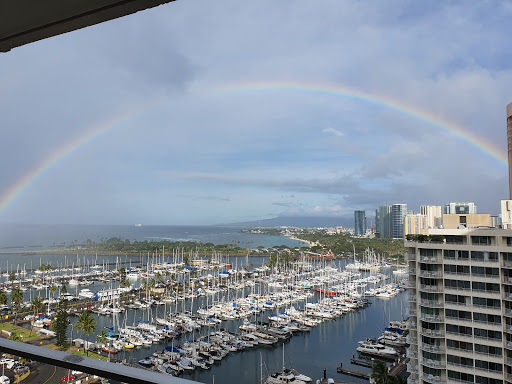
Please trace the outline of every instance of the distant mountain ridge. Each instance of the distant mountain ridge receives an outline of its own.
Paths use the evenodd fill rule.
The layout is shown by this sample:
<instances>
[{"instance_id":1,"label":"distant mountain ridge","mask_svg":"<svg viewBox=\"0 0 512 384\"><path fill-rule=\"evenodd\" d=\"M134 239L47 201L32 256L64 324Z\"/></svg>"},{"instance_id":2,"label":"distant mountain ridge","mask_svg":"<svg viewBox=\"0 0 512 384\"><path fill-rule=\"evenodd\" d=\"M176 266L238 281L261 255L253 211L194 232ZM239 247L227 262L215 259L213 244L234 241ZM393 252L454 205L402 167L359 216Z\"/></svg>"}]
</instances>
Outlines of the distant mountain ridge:
<instances>
[{"instance_id":1,"label":"distant mountain ridge","mask_svg":"<svg viewBox=\"0 0 512 384\"><path fill-rule=\"evenodd\" d=\"M279 226L300 227L316 228L317 227L338 227L336 226L350 227L354 226L354 217L276 217L274 218L261 220L242 222L227 224L228 225L238 226L273 227Z\"/></svg>"}]
</instances>

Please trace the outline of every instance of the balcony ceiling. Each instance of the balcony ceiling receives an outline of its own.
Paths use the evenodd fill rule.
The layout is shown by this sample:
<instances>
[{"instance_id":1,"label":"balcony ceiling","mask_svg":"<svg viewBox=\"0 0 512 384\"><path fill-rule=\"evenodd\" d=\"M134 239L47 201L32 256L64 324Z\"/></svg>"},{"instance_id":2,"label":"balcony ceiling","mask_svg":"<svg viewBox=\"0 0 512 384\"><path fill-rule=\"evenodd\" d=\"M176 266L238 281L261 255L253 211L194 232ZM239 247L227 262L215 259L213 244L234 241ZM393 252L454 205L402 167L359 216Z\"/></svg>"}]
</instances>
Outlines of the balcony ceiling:
<instances>
[{"instance_id":1,"label":"balcony ceiling","mask_svg":"<svg viewBox=\"0 0 512 384\"><path fill-rule=\"evenodd\" d=\"M175 0L43 0L18 0L14 1L0 1L0 52L7 52L13 48L53 36L79 29L124 16L146 9L170 2Z\"/></svg>"}]
</instances>

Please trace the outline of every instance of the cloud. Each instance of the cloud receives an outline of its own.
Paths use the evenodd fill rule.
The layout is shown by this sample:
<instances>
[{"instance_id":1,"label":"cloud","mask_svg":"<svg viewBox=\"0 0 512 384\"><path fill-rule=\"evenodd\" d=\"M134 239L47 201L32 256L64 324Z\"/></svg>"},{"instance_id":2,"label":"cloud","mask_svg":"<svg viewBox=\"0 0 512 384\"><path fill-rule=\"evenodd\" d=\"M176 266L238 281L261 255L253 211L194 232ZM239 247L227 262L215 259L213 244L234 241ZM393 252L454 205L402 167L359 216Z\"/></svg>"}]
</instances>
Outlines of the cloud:
<instances>
[{"instance_id":1,"label":"cloud","mask_svg":"<svg viewBox=\"0 0 512 384\"><path fill-rule=\"evenodd\" d=\"M338 130L329 127L322 130L322 132L326 133L330 133L338 137L340 137L344 136L344 133Z\"/></svg>"}]
</instances>

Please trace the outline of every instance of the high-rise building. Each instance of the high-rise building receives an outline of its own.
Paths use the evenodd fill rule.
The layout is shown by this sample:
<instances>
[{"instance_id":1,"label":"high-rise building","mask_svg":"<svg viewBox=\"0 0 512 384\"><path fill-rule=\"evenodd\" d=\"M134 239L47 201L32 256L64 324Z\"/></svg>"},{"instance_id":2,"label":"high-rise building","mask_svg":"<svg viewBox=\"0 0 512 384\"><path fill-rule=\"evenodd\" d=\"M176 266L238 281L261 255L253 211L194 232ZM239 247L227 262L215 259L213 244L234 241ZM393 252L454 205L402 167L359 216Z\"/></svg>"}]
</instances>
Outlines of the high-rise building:
<instances>
[{"instance_id":1,"label":"high-rise building","mask_svg":"<svg viewBox=\"0 0 512 384\"><path fill-rule=\"evenodd\" d=\"M450 203L444 206L444 214L476 214L477 212L477 206L473 203L461 202L457 202L455 203Z\"/></svg>"},{"instance_id":2,"label":"high-rise building","mask_svg":"<svg viewBox=\"0 0 512 384\"><path fill-rule=\"evenodd\" d=\"M391 221L391 205L386 205L384 206L380 206L376 211L376 236L380 238L392 238L391 230L392 226Z\"/></svg>"},{"instance_id":3,"label":"high-rise building","mask_svg":"<svg viewBox=\"0 0 512 384\"><path fill-rule=\"evenodd\" d=\"M428 228L427 223L427 216L423 215L407 214L404 219L404 236L411 234L425 234Z\"/></svg>"},{"instance_id":4,"label":"high-rise building","mask_svg":"<svg viewBox=\"0 0 512 384\"><path fill-rule=\"evenodd\" d=\"M390 236L395 239L402 239L404 236L404 218L407 212L407 204L393 204L391 207L391 227L392 231Z\"/></svg>"},{"instance_id":5,"label":"high-rise building","mask_svg":"<svg viewBox=\"0 0 512 384\"><path fill-rule=\"evenodd\" d=\"M362 236L366 234L366 220L365 211L363 210L357 210L355 211L354 212L354 234L357 236Z\"/></svg>"},{"instance_id":6,"label":"high-rise building","mask_svg":"<svg viewBox=\"0 0 512 384\"><path fill-rule=\"evenodd\" d=\"M420 207L420 213L421 215L425 215L427 218L427 224L428 228L437 228L441 226L442 224L442 206L422 205Z\"/></svg>"},{"instance_id":7,"label":"high-rise building","mask_svg":"<svg viewBox=\"0 0 512 384\"><path fill-rule=\"evenodd\" d=\"M512 200L512 103L509 103L506 108L507 122L507 129L508 151L508 157L509 177L509 199Z\"/></svg>"},{"instance_id":8,"label":"high-rise building","mask_svg":"<svg viewBox=\"0 0 512 384\"><path fill-rule=\"evenodd\" d=\"M512 230L492 228L465 229L428 229L428 235L441 235L446 240L426 242L405 241L404 245L408 250L409 273L410 331L408 338L410 345L408 370L411 374L408 384L467 383L490 384L512 382Z\"/></svg>"}]
</instances>

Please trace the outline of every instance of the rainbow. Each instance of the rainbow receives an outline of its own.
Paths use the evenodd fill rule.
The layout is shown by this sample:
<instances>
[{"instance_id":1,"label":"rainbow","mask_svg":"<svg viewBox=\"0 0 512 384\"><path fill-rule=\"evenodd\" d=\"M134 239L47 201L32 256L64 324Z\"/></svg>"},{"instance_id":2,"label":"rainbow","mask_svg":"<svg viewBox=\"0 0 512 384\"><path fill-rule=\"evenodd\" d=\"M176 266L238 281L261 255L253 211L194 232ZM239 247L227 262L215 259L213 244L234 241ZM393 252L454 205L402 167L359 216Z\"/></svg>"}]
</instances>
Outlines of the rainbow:
<instances>
[{"instance_id":1,"label":"rainbow","mask_svg":"<svg viewBox=\"0 0 512 384\"><path fill-rule=\"evenodd\" d=\"M367 103L391 110L423 122L446 132L496 160L506 168L508 164L508 159L505 153L495 145L450 121L440 118L425 110L398 101L393 99L365 92L339 84L319 84L278 81L271 82L257 82L237 83L214 88L203 89L190 94L220 94L264 92L313 93L329 95ZM91 127L82 134L58 149L29 172L14 183L0 198L0 213L18 196L54 165L88 143L117 126L144 113L160 104L166 100L158 99L137 108L134 108L111 117Z\"/></svg>"},{"instance_id":2,"label":"rainbow","mask_svg":"<svg viewBox=\"0 0 512 384\"><path fill-rule=\"evenodd\" d=\"M4 194L0 196L0 213L18 196L54 165L61 160L65 158L75 151L101 135L129 120L134 118L151 107L160 104L161 100L135 108L131 108L108 118L89 128L83 133L61 147L54 152L21 178L16 181Z\"/></svg>"}]
</instances>

